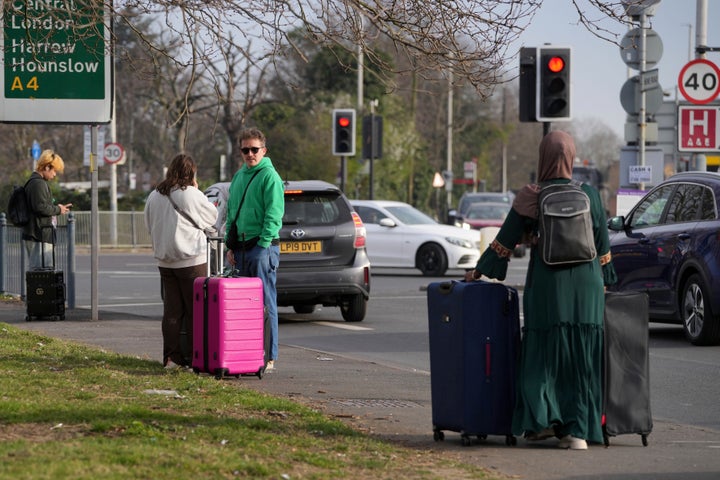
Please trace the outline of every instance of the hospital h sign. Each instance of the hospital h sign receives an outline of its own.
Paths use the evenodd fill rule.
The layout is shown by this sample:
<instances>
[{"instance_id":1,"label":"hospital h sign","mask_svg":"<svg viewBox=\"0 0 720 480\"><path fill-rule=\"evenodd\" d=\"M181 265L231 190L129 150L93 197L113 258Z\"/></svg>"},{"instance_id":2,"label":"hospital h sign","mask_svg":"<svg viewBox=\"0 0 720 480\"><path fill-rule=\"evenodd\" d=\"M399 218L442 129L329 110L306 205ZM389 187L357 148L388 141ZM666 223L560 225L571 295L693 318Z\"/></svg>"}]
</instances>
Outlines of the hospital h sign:
<instances>
[{"instance_id":1,"label":"hospital h sign","mask_svg":"<svg viewBox=\"0 0 720 480\"><path fill-rule=\"evenodd\" d=\"M716 105L714 106L680 105L678 108L678 152L720 152L720 125L718 112L720 107Z\"/></svg>"}]
</instances>

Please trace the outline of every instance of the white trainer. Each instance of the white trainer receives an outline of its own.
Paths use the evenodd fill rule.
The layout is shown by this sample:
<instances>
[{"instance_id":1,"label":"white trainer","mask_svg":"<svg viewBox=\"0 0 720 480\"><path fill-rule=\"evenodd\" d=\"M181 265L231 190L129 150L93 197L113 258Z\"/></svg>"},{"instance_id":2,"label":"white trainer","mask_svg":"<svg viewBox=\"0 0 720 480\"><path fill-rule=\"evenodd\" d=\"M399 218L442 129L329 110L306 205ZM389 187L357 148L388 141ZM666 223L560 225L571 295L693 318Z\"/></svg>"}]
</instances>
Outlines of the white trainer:
<instances>
[{"instance_id":1,"label":"white trainer","mask_svg":"<svg viewBox=\"0 0 720 480\"><path fill-rule=\"evenodd\" d=\"M588 448L586 440L574 437L570 435L567 435L560 439L558 444L558 448L568 449L575 450L587 450Z\"/></svg>"}]
</instances>

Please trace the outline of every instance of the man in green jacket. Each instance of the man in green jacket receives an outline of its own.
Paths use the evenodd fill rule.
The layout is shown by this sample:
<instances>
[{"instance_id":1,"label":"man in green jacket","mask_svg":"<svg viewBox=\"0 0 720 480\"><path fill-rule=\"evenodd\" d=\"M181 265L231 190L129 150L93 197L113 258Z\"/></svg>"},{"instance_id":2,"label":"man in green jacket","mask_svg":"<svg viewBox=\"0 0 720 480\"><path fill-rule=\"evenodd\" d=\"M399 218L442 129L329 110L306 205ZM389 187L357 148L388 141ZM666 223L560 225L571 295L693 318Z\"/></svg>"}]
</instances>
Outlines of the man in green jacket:
<instances>
[{"instance_id":1,"label":"man in green jacket","mask_svg":"<svg viewBox=\"0 0 720 480\"><path fill-rule=\"evenodd\" d=\"M228 247L227 260L243 276L259 277L262 281L264 293L264 304L270 319L271 347L266 371L273 370L278 354L278 328L276 275L279 264L279 233L284 213L284 189L283 184L269 157L264 156L267 151L265 135L259 130L253 127L240 133L240 149L244 163L234 176L230 186L227 206L226 243ZM237 235L234 243L231 232L233 227Z\"/></svg>"},{"instance_id":2,"label":"man in green jacket","mask_svg":"<svg viewBox=\"0 0 720 480\"><path fill-rule=\"evenodd\" d=\"M53 223L53 216L69 213L72 204L54 204L52 194L48 182L54 179L57 174L64 172L64 163L61 157L52 150L44 150L39 158L35 170L31 175L25 186L26 195L30 209L30 220L23 228L22 239L29 258L29 269L31 270L43 267L53 267L52 249L55 242L55 229Z\"/></svg>"}]
</instances>

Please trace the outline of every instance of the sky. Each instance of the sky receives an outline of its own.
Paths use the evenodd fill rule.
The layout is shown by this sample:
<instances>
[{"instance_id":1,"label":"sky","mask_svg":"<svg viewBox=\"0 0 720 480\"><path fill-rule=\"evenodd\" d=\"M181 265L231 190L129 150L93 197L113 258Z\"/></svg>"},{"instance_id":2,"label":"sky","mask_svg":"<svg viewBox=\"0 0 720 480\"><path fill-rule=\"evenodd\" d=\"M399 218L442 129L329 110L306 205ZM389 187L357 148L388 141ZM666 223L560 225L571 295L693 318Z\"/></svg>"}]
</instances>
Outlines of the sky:
<instances>
[{"instance_id":1,"label":"sky","mask_svg":"<svg viewBox=\"0 0 720 480\"><path fill-rule=\"evenodd\" d=\"M620 91L628 77L638 74L637 70L629 69L622 60L619 47L612 43L599 39L577 22L577 13L571 0L545 0L541 8L510 51L519 51L520 47L537 47L547 43L572 47L572 120L599 119L622 137L627 115L620 102ZM676 94L683 99L676 87L679 73L688 61L695 58L696 26L696 0L661 0L649 22L662 41L664 53L655 67L659 70L659 83L664 91L670 92L668 99L675 99ZM720 48L720 0L707 0L707 45ZM593 18L599 18L600 14L584 0L578 0L578 4ZM625 26L606 22L618 36L618 43L627 31ZM705 58L720 66L720 52L708 52ZM689 53L689 40L692 49Z\"/></svg>"}]
</instances>

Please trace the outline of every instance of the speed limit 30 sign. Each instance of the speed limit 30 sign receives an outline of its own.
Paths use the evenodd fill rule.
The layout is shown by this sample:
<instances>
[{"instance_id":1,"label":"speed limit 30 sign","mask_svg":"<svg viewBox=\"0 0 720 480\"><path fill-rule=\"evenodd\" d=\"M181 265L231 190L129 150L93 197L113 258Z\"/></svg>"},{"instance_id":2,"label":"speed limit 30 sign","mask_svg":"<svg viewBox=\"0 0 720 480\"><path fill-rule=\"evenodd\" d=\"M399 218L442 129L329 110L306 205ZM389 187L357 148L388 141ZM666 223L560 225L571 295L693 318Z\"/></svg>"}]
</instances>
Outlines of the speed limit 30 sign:
<instances>
[{"instance_id":1,"label":"speed limit 30 sign","mask_svg":"<svg viewBox=\"0 0 720 480\"><path fill-rule=\"evenodd\" d=\"M720 93L720 69L711 61L704 59L696 59L687 63L680 72L678 79L678 86L681 93L689 102L696 104L706 104L712 102Z\"/></svg>"},{"instance_id":2,"label":"speed limit 30 sign","mask_svg":"<svg viewBox=\"0 0 720 480\"><path fill-rule=\"evenodd\" d=\"M124 150L122 146L118 143L110 143L105 146L104 151L104 159L106 163L111 164L116 164L122 160L124 156Z\"/></svg>"}]
</instances>

